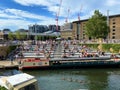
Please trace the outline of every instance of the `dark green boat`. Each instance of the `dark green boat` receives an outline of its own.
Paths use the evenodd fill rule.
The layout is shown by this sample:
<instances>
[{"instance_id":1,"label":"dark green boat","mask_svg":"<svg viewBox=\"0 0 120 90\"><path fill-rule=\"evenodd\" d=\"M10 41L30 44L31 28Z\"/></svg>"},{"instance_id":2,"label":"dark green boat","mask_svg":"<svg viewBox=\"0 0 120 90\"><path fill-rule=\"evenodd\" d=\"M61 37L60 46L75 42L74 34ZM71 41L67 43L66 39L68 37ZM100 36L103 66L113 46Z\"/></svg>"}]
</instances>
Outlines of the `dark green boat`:
<instances>
[{"instance_id":1,"label":"dark green boat","mask_svg":"<svg viewBox=\"0 0 120 90\"><path fill-rule=\"evenodd\" d=\"M120 65L120 58L116 58L102 57L85 57L83 58L59 58L50 60L50 66L55 67L60 67L60 68L64 67L62 68L67 67L65 68L69 67L68 68L70 67L72 68L83 67L119 67Z\"/></svg>"}]
</instances>

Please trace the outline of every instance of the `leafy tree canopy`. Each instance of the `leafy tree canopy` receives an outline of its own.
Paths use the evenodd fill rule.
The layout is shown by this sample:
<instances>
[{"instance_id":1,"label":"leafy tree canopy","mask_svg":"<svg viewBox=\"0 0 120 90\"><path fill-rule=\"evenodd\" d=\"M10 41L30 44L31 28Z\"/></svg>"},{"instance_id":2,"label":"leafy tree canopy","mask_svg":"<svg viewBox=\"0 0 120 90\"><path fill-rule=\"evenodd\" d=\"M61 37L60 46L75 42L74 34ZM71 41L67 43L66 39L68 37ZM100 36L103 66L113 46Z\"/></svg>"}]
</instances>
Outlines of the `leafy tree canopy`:
<instances>
[{"instance_id":1,"label":"leafy tree canopy","mask_svg":"<svg viewBox=\"0 0 120 90\"><path fill-rule=\"evenodd\" d=\"M109 32L109 29L107 25L106 16L102 15L99 11L100 10L95 10L94 13L94 15L90 18L86 24L86 34L87 36L95 39L96 38L106 38Z\"/></svg>"},{"instance_id":2,"label":"leafy tree canopy","mask_svg":"<svg viewBox=\"0 0 120 90\"><path fill-rule=\"evenodd\" d=\"M8 38L11 40L15 39L14 38L14 36L12 32L11 31L8 35Z\"/></svg>"},{"instance_id":3,"label":"leafy tree canopy","mask_svg":"<svg viewBox=\"0 0 120 90\"><path fill-rule=\"evenodd\" d=\"M8 90L4 87L0 86L0 90Z\"/></svg>"},{"instance_id":4,"label":"leafy tree canopy","mask_svg":"<svg viewBox=\"0 0 120 90\"><path fill-rule=\"evenodd\" d=\"M19 31L16 31L16 39L20 40L21 39L21 35Z\"/></svg>"}]
</instances>

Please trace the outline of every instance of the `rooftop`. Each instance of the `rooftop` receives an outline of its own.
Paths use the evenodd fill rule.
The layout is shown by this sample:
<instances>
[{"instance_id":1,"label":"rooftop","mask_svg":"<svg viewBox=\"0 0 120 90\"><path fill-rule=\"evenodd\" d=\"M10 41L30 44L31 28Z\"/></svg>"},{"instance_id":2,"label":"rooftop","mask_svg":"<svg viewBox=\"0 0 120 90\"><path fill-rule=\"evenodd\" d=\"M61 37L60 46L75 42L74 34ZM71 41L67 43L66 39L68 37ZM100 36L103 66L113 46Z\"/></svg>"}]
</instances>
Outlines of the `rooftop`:
<instances>
[{"instance_id":1,"label":"rooftop","mask_svg":"<svg viewBox=\"0 0 120 90\"><path fill-rule=\"evenodd\" d=\"M12 83L10 84L14 86L22 83L32 79L35 77L25 73L20 73L22 74L18 74L8 77L7 81L10 83Z\"/></svg>"}]
</instances>

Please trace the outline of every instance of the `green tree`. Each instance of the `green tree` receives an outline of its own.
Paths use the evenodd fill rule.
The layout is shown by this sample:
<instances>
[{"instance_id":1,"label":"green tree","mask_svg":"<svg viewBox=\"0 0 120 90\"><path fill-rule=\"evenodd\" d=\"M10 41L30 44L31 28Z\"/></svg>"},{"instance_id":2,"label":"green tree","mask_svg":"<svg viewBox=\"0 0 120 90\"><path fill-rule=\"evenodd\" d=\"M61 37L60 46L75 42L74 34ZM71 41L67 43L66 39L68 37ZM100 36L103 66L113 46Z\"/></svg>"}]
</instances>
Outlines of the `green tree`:
<instances>
[{"instance_id":1,"label":"green tree","mask_svg":"<svg viewBox=\"0 0 120 90\"><path fill-rule=\"evenodd\" d=\"M27 34L26 33L22 33L20 37L23 41L24 40L28 39L27 36Z\"/></svg>"},{"instance_id":2,"label":"green tree","mask_svg":"<svg viewBox=\"0 0 120 90\"><path fill-rule=\"evenodd\" d=\"M38 40L39 39L37 34L36 36L35 34L35 40Z\"/></svg>"},{"instance_id":3,"label":"green tree","mask_svg":"<svg viewBox=\"0 0 120 90\"><path fill-rule=\"evenodd\" d=\"M12 32L11 31L8 35L8 39L13 40L14 38L14 36Z\"/></svg>"},{"instance_id":4,"label":"green tree","mask_svg":"<svg viewBox=\"0 0 120 90\"><path fill-rule=\"evenodd\" d=\"M41 40L41 35L38 35L38 40Z\"/></svg>"},{"instance_id":5,"label":"green tree","mask_svg":"<svg viewBox=\"0 0 120 90\"><path fill-rule=\"evenodd\" d=\"M16 31L16 39L21 40L21 38L22 40L21 35L19 31Z\"/></svg>"},{"instance_id":6,"label":"green tree","mask_svg":"<svg viewBox=\"0 0 120 90\"><path fill-rule=\"evenodd\" d=\"M8 90L4 87L0 86L0 90Z\"/></svg>"},{"instance_id":7,"label":"green tree","mask_svg":"<svg viewBox=\"0 0 120 90\"><path fill-rule=\"evenodd\" d=\"M109 32L109 29L107 25L107 21L106 16L102 15L99 11L100 10L95 10L94 13L94 15L90 18L86 24L85 30L86 28L86 34L87 36L92 38L94 39L98 38L96 39L101 38L106 38Z\"/></svg>"}]
</instances>

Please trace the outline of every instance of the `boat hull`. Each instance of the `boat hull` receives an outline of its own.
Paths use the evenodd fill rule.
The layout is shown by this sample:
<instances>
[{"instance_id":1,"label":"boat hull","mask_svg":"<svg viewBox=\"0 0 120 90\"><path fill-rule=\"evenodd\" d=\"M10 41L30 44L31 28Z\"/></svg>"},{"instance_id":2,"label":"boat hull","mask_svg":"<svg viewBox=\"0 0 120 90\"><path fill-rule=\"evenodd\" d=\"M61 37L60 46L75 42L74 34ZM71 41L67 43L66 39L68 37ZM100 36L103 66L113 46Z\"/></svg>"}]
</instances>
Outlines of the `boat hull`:
<instances>
[{"instance_id":1,"label":"boat hull","mask_svg":"<svg viewBox=\"0 0 120 90\"><path fill-rule=\"evenodd\" d=\"M56 63L56 65L52 65L51 68L104 68L108 67L106 68L120 67L120 62L115 63L117 62L103 62L105 63L97 62L81 62L83 63L79 62L81 63L77 62L79 63L71 63L61 64L57 65Z\"/></svg>"},{"instance_id":2,"label":"boat hull","mask_svg":"<svg viewBox=\"0 0 120 90\"><path fill-rule=\"evenodd\" d=\"M48 64L45 65L44 63L43 65L41 64L42 65L36 64L34 65L35 62L28 62L31 64L24 64L21 69L53 69L68 68L88 68L92 67L90 68L94 67L98 68L97 67L101 68L108 67L112 68L113 67L119 67L120 65L120 61L119 60L115 61L113 58L113 60L109 59L111 60L107 59L109 60L105 59L107 60L102 59L104 60L81 60L77 59L75 60L73 59L69 60L63 59L65 60L59 60L47 61ZM37 62L35 63L40 63L44 62L45 63L44 61L39 61L41 62Z\"/></svg>"}]
</instances>

